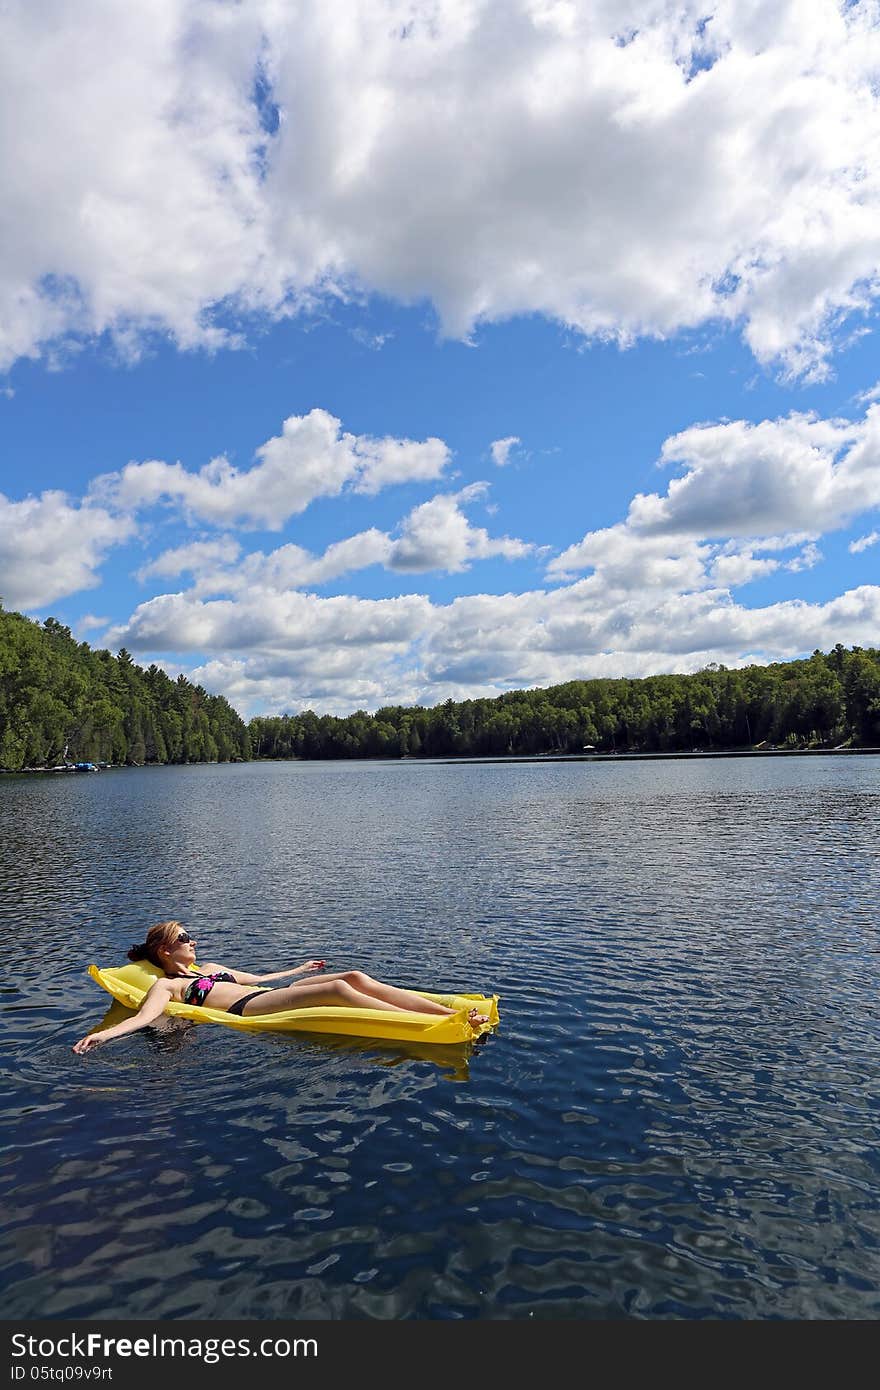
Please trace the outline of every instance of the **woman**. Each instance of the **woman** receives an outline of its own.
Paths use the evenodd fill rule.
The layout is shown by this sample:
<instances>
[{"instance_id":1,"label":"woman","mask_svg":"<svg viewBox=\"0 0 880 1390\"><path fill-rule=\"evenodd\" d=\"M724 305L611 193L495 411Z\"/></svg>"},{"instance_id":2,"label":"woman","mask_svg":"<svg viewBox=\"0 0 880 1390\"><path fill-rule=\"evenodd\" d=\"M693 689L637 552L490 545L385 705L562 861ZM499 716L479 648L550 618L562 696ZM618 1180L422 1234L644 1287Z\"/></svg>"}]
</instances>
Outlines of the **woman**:
<instances>
[{"instance_id":1,"label":"woman","mask_svg":"<svg viewBox=\"0 0 880 1390\"><path fill-rule=\"evenodd\" d=\"M149 989L138 1013L123 1022L85 1036L72 1047L74 1052L82 1054L114 1038L129 1034L153 1023L171 1002L214 1008L242 1016L265 1015L294 1009L328 1005L449 1016L456 1010L409 991L385 984L355 970L331 974L270 989L248 989L253 985L323 970L325 962L314 959L299 966L263 975L229 969L213 962L195 970L196 943L180 923L173 920L155 924L148 932L145 942L127 951L131 961L148 960L165 972ZM468 1017L474 1027L487 1021L487 1016L472 1009Z\"/></svg>"}]
</instances>

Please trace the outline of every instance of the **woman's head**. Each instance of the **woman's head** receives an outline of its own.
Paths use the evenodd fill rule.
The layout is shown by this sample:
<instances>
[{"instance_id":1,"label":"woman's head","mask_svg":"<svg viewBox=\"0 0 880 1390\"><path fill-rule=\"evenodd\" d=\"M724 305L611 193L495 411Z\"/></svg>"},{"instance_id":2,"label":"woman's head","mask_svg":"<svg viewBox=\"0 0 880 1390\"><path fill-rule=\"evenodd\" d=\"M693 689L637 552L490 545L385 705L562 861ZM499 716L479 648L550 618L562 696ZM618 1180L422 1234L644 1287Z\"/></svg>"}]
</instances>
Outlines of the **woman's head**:
<instances>
[{"instance_id":1,"label":"woman's head","mask_svg":"<svg viewBox=\"0 0 880 1390\"><path fill-rule=\"evenodd\" d=\"M135 961L146 959L161 969L165 969L176 950L194 944L182 924L176 920L169 920L155 924L150 928L143 943L133 945L127 953L130 960Z\"/></svg>"}]
</instances>

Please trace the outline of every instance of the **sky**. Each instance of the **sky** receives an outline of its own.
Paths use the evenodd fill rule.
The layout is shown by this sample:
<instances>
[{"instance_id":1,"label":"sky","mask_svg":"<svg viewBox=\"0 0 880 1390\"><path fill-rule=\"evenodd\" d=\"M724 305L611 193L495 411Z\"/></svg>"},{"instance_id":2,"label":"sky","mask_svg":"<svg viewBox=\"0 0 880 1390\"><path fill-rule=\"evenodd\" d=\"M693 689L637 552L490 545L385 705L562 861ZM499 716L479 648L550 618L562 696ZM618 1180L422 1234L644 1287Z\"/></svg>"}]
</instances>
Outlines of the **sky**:
<instances>
[{"instance_id":1,"label":"sky","mask_svg":"<svg viewBox=\"0 0 880 1390\"><path fill-rule=\"evenodd\" d=\"M0 15L0 597L5 608L66 623L79 640L153 662L225 696L243 716L433 704L599 676L636 676L793 659L836 644L880 646L880 7L877 3L613 0L160 0L143 7L103 0L6 0Z\"/></svg>"}]
</instances>

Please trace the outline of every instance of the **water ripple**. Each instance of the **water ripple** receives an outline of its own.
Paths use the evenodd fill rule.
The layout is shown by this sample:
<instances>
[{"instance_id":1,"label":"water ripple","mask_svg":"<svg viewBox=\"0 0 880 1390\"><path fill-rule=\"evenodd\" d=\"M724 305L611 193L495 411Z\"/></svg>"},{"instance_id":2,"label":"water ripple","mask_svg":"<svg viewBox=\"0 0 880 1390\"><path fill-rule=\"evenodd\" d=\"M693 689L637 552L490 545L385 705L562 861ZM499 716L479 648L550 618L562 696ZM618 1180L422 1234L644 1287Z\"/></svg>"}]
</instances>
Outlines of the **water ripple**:
<instances>
[{"instance_id":1,"label":"water ripple","mask_svg":"<svg viewBox=\"0 0 880 1390\"><path fill-rule=\"evenodd\" d=\"M798 759L760 762L467 766L392 764L277 765L133 770L80 779L5 778L0 786L0 1000L7 1046L0 1078L0 1265L6 1317L273 1318L876 1317L880 1308L880 1076L877 895L880 759ZM172 914L192 925L204 953L246 967L277 967L316 955L415 987L499 992L502 1026L485 1044L441 1049L282 1033L250 1036L173 1019L79 1059L69 1047L106 1012L85 965L117 962L149 922Z\"/></svg>"}]
</instances>

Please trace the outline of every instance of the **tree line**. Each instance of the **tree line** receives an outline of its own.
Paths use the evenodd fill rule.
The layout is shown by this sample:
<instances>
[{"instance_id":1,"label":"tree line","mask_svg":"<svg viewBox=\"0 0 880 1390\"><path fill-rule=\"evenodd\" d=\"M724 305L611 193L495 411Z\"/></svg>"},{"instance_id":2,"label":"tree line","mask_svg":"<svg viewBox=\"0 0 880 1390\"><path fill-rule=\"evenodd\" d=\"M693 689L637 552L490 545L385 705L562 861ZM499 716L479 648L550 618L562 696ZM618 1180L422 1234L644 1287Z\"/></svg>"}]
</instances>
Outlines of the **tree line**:
<instances>
[{"instance_id":1,"label":"tree line","mask_svg":"<svg viewBox=\"0 0 880 1390\"><path fill-rule=\"evenodd\" d=\"M789 747L880 746L880 650L854 647L851 651L838 644L828 655L817 651L808 659L732 670L715 664L693 675L664 675L638 679L573 680L550 688L513 691L491 699L448 701L436 707L387 706L372 715L360 710L344 719L307 710L297 715L252 718L249 727L254 758L306 758L490 756L579 753L590 748L607 752L648 752L739 749L771 745Z\"/></svg>"},{"instance_id":2,"label":"tree line","mask_svg":"<svg viewBox=\"0 0 880 1390\"><path fill-rule=\"evenodd\" d=\"M10 770L79 761L134 764L304 758L492 756L578 753L591 748L604 752L717 751L768 746L819 747L880 745L880 650L842 647L801 660L732 670L714 664L695 674L570 681L550 688L511 691L494 698L446 702L434 707L392 706L339 718L307 710L295 715L253 717L247 726L227 701L180 676L175 681L154 664L144 671L124 648L116 655L76 642L68 629L50 617L42 624L0 608L0 767Z\"/></svg>"},{"instance_id":3,"label":"tree line","mask_svg":"<svg viewBox=\"0 0 880 1390\"><path fill-rule=\"evenodd\" d=\"M181 675L175 681L155 665L142 670L123 647L116 656L75 641L69 629L50 617L42 624L0 608L0 767L10 771L84 761L131 765L217 761L250 757L249 734L244 721L222 696L213 696Z\"/></svg>"}]
</instances>

